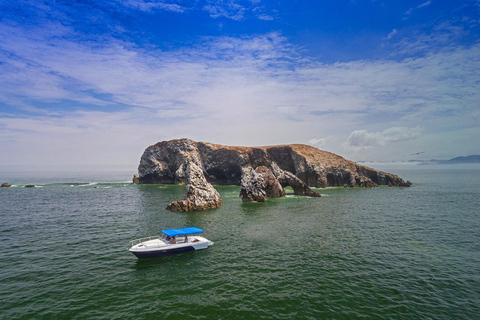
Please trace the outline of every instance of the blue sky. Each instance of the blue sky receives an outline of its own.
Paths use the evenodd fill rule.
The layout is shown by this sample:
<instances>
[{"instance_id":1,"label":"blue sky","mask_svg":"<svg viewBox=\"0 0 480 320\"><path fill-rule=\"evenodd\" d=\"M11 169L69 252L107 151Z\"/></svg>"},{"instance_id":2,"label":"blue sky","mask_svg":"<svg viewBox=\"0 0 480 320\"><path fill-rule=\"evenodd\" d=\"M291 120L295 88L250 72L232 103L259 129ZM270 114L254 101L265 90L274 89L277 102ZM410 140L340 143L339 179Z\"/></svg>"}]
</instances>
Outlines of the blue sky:
<instances>
[{"instance_id":1,"label":"blue sky","mask_svg":"<svg viewBox=\"0 0 480 320\"><path fill-rule=\"evenodd\" d=\"M135 168L144 149L157 141L186 137L196 140L222 144L250 146L295 143L309 144L354 160L381 160L446 159L461 155L480 154L480 1L379 1L344 1L186 0L24 1L0 1L0 164L30 167L34 165L117 165Z\"/></svg>"}]
</instances>

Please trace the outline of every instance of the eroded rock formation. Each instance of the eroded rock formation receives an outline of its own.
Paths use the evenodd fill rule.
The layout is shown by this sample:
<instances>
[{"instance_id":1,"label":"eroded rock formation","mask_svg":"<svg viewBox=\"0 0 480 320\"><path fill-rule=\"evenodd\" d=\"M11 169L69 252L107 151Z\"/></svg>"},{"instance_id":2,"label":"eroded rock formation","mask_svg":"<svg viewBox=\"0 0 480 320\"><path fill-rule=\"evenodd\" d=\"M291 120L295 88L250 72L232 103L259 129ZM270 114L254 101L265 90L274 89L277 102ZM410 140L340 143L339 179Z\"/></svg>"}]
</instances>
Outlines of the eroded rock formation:
<instances>
[{"instance_id":1,"label":"eroded rock formation","mask_svg":"<svg viewBox=\"0 0 480 320\"><path fill-rule=\"evenodd\" d=\"M185 174L188 178L186 199L179 201L172 201L166 208L174 211L197 211L216 208L220 207L223 203L219 194L210 183L206 180L202 170L198 165L192 162L187 165Z\"/></svg>"},{"instance_id":2,"label":"eroded rock formation","mask_svg":"<svg viewBox=\"0 0 480 320\"><path fill-rule=\"evenodd\" d=\"M243 201L248 202L264 202L267 197L265 187L265 183L263 175L256 172L252 167L250 166L242 168L242 175L240 196L241 196Z\"/></svg>"},{"instance_id":3,"label":"eroded rock formation","mask_svg":"<svg viewBox=\"0 0 480 320\"><path fill-rule=\"evenodd\" d=\"M264 166L260 166L255 169L255 173L262 175L262 176L264 183L264 188L267 198L273 198L284 197L285 195L285 191L283 187L279 181L275 176L270 169Z\"/></svg>"},{"instance_id":4,"label":"eroded rock formation","mask_svg":"<svg viewBox=\"0 0 480 320\"><path fill-rule=\"evenodd\" d=\"M259 202L263 202L268 198L276 198L285 196L285 192L282 185L269 168L264 166L260 166L254 169L250 166L242 167L241 189L240 194L244 202L250 202L254 201Z\"/></svg>"},{"instance_id":5,"label":"eroded rock formation","mask_svg":"<svg viewBox=\"0 0 480 320\"><path fill-rule=\"evenodd\" d=\"M265 201L266 198L281 197L285 195L283 188L289 186L293 188L295 194L310 196L321 196L309 187L321 188L331 186L362 187L375 187L379 185L407 186L411 184L392 174L381 172L345 159L337 155L306 145L290 145L259 147L234 147L194 141L187 139L180 139L160 142L147 148L142 156L137 174L134 179L134 183L146 183L187 184L187 196L185 200L173 202L169 205L169 209L187 211L214 208L221 205L221 198L211 184L224 185L242 185L240 196L245 201Z\"/></svg>"}]
</instances>

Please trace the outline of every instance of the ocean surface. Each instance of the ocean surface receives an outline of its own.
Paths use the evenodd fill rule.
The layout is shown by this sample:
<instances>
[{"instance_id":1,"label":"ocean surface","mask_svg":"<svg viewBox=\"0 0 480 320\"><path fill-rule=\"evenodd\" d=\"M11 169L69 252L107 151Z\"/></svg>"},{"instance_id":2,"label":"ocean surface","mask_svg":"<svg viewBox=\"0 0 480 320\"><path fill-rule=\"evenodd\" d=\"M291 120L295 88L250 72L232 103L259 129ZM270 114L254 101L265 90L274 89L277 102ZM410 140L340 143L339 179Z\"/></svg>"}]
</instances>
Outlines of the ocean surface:
<instances>
[{"instance_id":1,"label":"ocean surface","mask_svg":"<svg viewBox=\"0 0 480 320\"><path fill-rule=\"evenodd\" d=\"M322 198L296 197L290 189L287 198L271 199L265 203L241 203L238 186L217 187L225 203L221 208L204 212L176 213L164 210L169 201L183 199L186 186L150 185L134 185L130 182L134 172L14 172L0 173L0 183L9 182L15 186L0 189L0 319L346 319L480 319L480 165L448 165L442 166L382 166L375 169L394 173L414 183L410 188L345 189L341 188L319 189ZM215 244L207 249L168 257L139 260L126 250L130 240L159 234L161 229L194 226L205 229L205 236ZM27 184L36 184L36 188L23 188Z\"/></svg>"}]
</instances>

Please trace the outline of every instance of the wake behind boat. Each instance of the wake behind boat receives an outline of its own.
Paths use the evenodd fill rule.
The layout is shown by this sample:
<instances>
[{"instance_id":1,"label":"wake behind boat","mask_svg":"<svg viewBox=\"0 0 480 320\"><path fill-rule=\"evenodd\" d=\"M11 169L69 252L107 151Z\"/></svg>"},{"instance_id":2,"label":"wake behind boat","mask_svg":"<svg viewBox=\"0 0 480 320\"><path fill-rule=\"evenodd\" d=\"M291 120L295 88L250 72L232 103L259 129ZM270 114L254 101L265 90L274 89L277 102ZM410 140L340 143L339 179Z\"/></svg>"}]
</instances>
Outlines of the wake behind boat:
<instances>
[{"instance_id":1,"label":"wake behind boat","mask_svg":"<svg viewBox=\"0 0 480 320\"><path fill-rule=\"evenodd\" d=\"M213 242L203 237L196 235L203 233L203 230L195 227L188 227L190 228L162 230L162 236L154 236L130 241L131 246L128 250L138 258L146 258L163 256L204 249L213 244Z\"/></svg>"}]
</instances>

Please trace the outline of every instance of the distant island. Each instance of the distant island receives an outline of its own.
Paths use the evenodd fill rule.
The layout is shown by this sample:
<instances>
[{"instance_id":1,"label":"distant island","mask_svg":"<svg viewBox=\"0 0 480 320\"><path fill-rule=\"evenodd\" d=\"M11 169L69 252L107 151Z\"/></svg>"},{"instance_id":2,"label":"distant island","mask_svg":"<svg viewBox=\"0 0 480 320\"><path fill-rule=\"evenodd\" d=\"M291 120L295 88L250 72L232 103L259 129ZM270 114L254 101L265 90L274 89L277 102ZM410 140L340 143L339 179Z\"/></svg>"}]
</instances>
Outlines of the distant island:
<instances>
[{"instance_id":1,"label":"distant island","mask_svg":"<svg viewBox=\"0 0 480 320\"><path fill-rule=\"evenodd\" d=\"M178 140L163 141L148 147L141 157L138 173L134 177L134 183L143 184L187 184L187 194L184 200L171 202L167 208L173 211L193 211L217 208L223 204L221 197L212 185L241 185L240 195L245 202L253 201L262 202L268 198L285 197L284 187L290 186L296 195L320 197L319 192L313 191L310 187L322 188L331 186L354 187L376 187L380 185L393 186L410 186L411 182L403 180L396 175L379 171L345 159L341 156L306 145L297 144L259 147L238 147L199 142L188 139L176 139Z\"/></svg>"},{"instance_id":2,"label":"distant island","mask_svg":"<svg viewBox=\"0 0 480 320\"><path fill-rule=\"evenodd\" d=\"M476 163L480 163L480 155L470 155L468 156L463 156L457 157L447 160L437 160L435 159L429 160L421 164L463 164Z\"/></svg>"},{"instance_id":3,"label":"distant island","mask_svg":"<svg viewBox=\"0 0 480 320\"><path fill-rule=\"evenodd\" d=\"M461 156L457 157L447 160L439 160L435 159L425 160L419 160L397 161L358 161L358 163L380 163L378 164L385 163L410 163L419 165L423 165L446 164L467 164L480 163L480 155L470 155L468 156Z\"/></svg>"}]
</instances>

